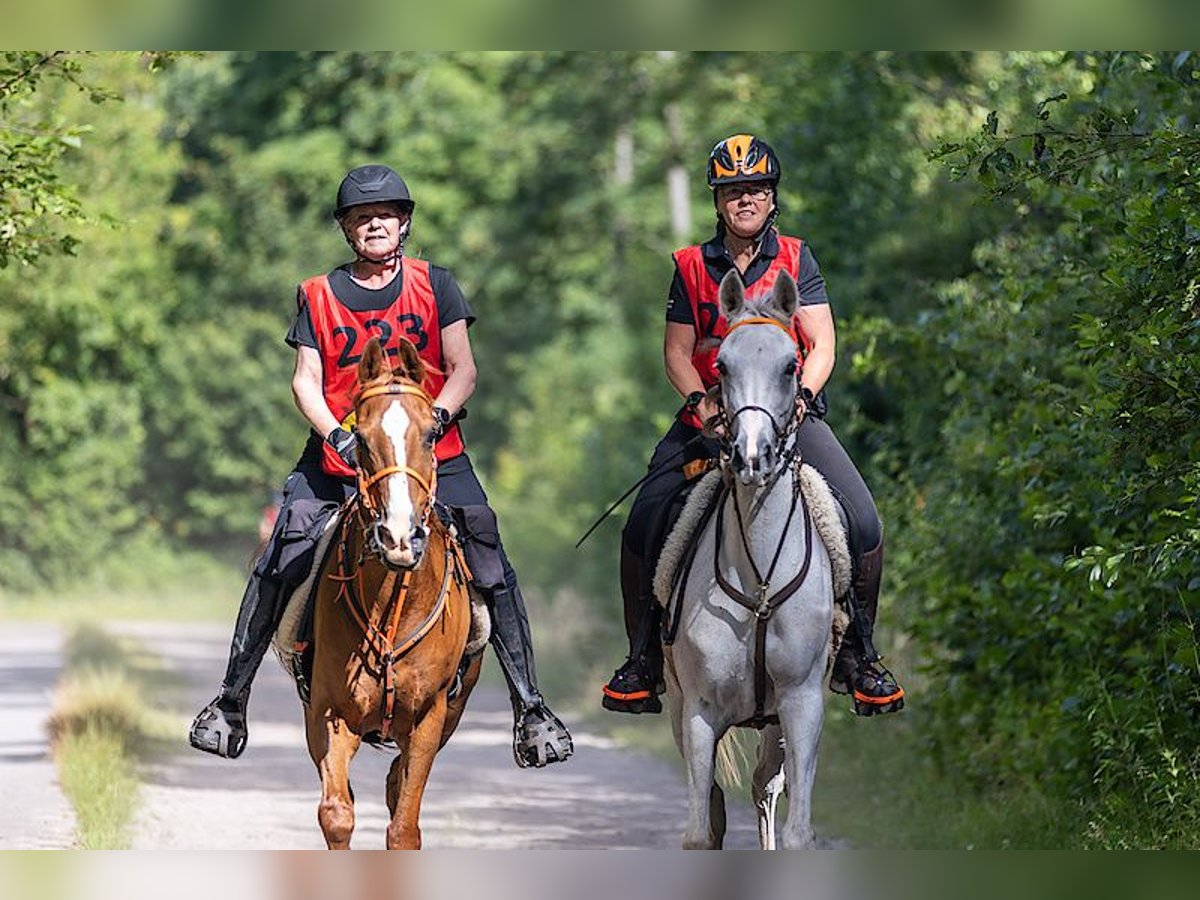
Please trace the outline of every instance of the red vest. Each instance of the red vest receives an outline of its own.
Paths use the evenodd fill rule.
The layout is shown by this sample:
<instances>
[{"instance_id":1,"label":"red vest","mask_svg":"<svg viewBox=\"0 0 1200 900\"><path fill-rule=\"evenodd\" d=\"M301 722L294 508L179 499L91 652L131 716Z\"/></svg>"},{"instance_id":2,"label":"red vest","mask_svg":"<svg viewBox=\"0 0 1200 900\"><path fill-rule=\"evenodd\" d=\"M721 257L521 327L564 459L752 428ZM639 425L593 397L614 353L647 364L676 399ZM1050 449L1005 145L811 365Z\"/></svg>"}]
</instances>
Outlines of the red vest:
<instances>
[{"instance_id":1,"label":"red vest","mask_svg":"<svg viewBox=\"0 0 1200 900\"><path fill-rule=\"evenodd\" d=\"M357 386L357 368L364 348L372 336L378 337L388 357L396 358L401 336L412 342L427 367L423 388L433 397L437 397L445 381L438 312L427 261L407 258L403 262L402 289L397 299L386 309L357 312L348 309L335 295L325 274L302 282L301 288L306 298L322 364L324 398L330 410L345 428L353 425L353 399ZM465 450L460 428L454 424L438 442L435 451L439 462L459 455ZM322 467L328 474L351 477L355 473L346 466L328 444L323 444Z\"/></svg>"},{"instance_id":2,"label":"red vest","mask_svg":"<svg viewBox=\"0 0 1200 900\"><path fill-rule=\"evenodd\" d=\"M721 340L727 332L727 323L719 303L719 284L707 270L701 246L695 245L678 250L673 254L685 288L691 308L696 340L691 361L707 389L719 381L715 363ZM802 239L778 235L779 252L766 271L753 284L746 287L746 300L759 300L770 293L781 271L786 269L798 282ZM799 346L799 357L801 364L812 343L800 328L798 318L793 318L793 332ZM703 422L691 411L686 409L682 416L683 423L699 428Z\"/></svg>"}]
</instances>

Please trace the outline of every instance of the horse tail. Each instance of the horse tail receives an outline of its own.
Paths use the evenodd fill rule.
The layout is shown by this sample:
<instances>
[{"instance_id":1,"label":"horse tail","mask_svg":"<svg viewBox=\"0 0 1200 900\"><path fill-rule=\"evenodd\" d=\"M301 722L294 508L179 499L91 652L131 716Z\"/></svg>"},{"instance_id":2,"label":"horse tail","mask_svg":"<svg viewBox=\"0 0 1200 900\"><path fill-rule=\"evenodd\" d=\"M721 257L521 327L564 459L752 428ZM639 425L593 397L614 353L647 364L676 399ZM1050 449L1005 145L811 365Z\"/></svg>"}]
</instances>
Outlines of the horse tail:
<instances>
[{"instance_id":1,"label":"horse tail","mask_svg":"<svg viewBox=\"0 0 1200 900\"><path fill-rule=\"evenodd\" d=\"M745 779L745 773L749 771L751 763L750 738L745 729L731 727L718 743L716 754L716 767L721 782L728 787L741 787Z\"/></svg>"}]
</instances>

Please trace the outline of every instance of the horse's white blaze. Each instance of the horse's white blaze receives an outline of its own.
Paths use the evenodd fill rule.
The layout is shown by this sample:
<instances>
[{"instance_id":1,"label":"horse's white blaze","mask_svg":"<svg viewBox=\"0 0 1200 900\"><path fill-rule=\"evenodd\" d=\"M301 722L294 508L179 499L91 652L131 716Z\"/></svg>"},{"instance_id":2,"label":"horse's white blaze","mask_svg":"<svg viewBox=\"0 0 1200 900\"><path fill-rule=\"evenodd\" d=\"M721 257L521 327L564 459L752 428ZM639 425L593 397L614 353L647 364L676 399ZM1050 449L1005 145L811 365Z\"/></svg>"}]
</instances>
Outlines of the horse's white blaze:
<instances>
[{"instance_id":1,"label":"horse's white blaze","mask_svg":"<svg viewBox=\"0 0 1200 900\"><path fill-rule=\"evenodd\" d=\"M761 469L760 461L761 451L769 444L769 437L765 426L768 421L766 414L756 410L752 410L740 417L743 421L739 422L739 429L744 458L748 466L755 469Z\"/></svg>"},{"instance_id":2,"label":"horse's white blaze","mask_svg":"<svg viewBox=\"0 0 1200 900\"><path fill-rule=\"evenodd\" d=\"M413 527L414 509L409 490L409 478L403 471L387 477L388 496L387 507L383 512L382 523L403 553L411 554L411 534ZM381 428L392 442L396 466L407 466L406 441L409 418L400 403L392 403L381 418Z\"/></svg>"}]
</instances>

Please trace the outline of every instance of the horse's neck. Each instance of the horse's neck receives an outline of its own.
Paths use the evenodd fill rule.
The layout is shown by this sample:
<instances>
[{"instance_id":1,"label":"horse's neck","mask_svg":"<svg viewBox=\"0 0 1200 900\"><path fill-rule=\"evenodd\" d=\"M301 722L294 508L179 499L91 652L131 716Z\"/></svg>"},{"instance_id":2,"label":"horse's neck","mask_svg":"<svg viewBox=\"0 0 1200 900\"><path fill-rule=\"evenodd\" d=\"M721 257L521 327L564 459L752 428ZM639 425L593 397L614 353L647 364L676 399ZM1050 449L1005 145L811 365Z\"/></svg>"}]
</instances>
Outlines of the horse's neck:
<instances>
[{"instance_id":1,"label":"horse's neck","mask_svg":"<svg viewBox=\"0 0 1200 900\"><path fill-rule=\"evenodd\" d=\"M719 560L737 570L745 582L754 577L754 566L763 577L767 576L772 560L782 541L783 545L775 575L791 576L786 564L804 554L803 531L799 526L800 511L798 505L789 523L797 474L790 464L774 482L762 489L735 482L725 501L724 523ZM739 533L739 521L735 503L740 511L745 540ZM747 546L753 558L753 567L747 557ZM789 536L784 540L785 528Z\"/></svg>"}]
</instances>

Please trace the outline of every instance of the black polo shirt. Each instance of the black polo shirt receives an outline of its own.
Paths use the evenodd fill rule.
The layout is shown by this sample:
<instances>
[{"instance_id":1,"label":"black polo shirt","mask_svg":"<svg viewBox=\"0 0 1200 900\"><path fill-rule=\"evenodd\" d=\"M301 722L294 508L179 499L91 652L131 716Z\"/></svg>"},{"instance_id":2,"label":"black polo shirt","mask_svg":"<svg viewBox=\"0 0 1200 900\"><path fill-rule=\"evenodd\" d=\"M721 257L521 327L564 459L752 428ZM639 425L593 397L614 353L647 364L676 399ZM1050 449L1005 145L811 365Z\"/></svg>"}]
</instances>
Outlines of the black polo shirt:
<instances>
[{"instance_id":1,"label":"black polo shirt","mask_svg":"<svg viewBox=\"0 0 1200 900\"><path fill-rule=\"evenodd\" d=\"M825 282L808 242L803 241L797 283L800 305L828 304ZM707 272L717 284L735 265L722 240L722 232L719 228L717 233L701 247ZM677 264L669 292L666 313L666 321L693 325L693 311ZM779 252L779 244L776 230L772 228L763 238L759 252L741 278L748 288L765 273Z\"/></svg>"}]
</instances>

